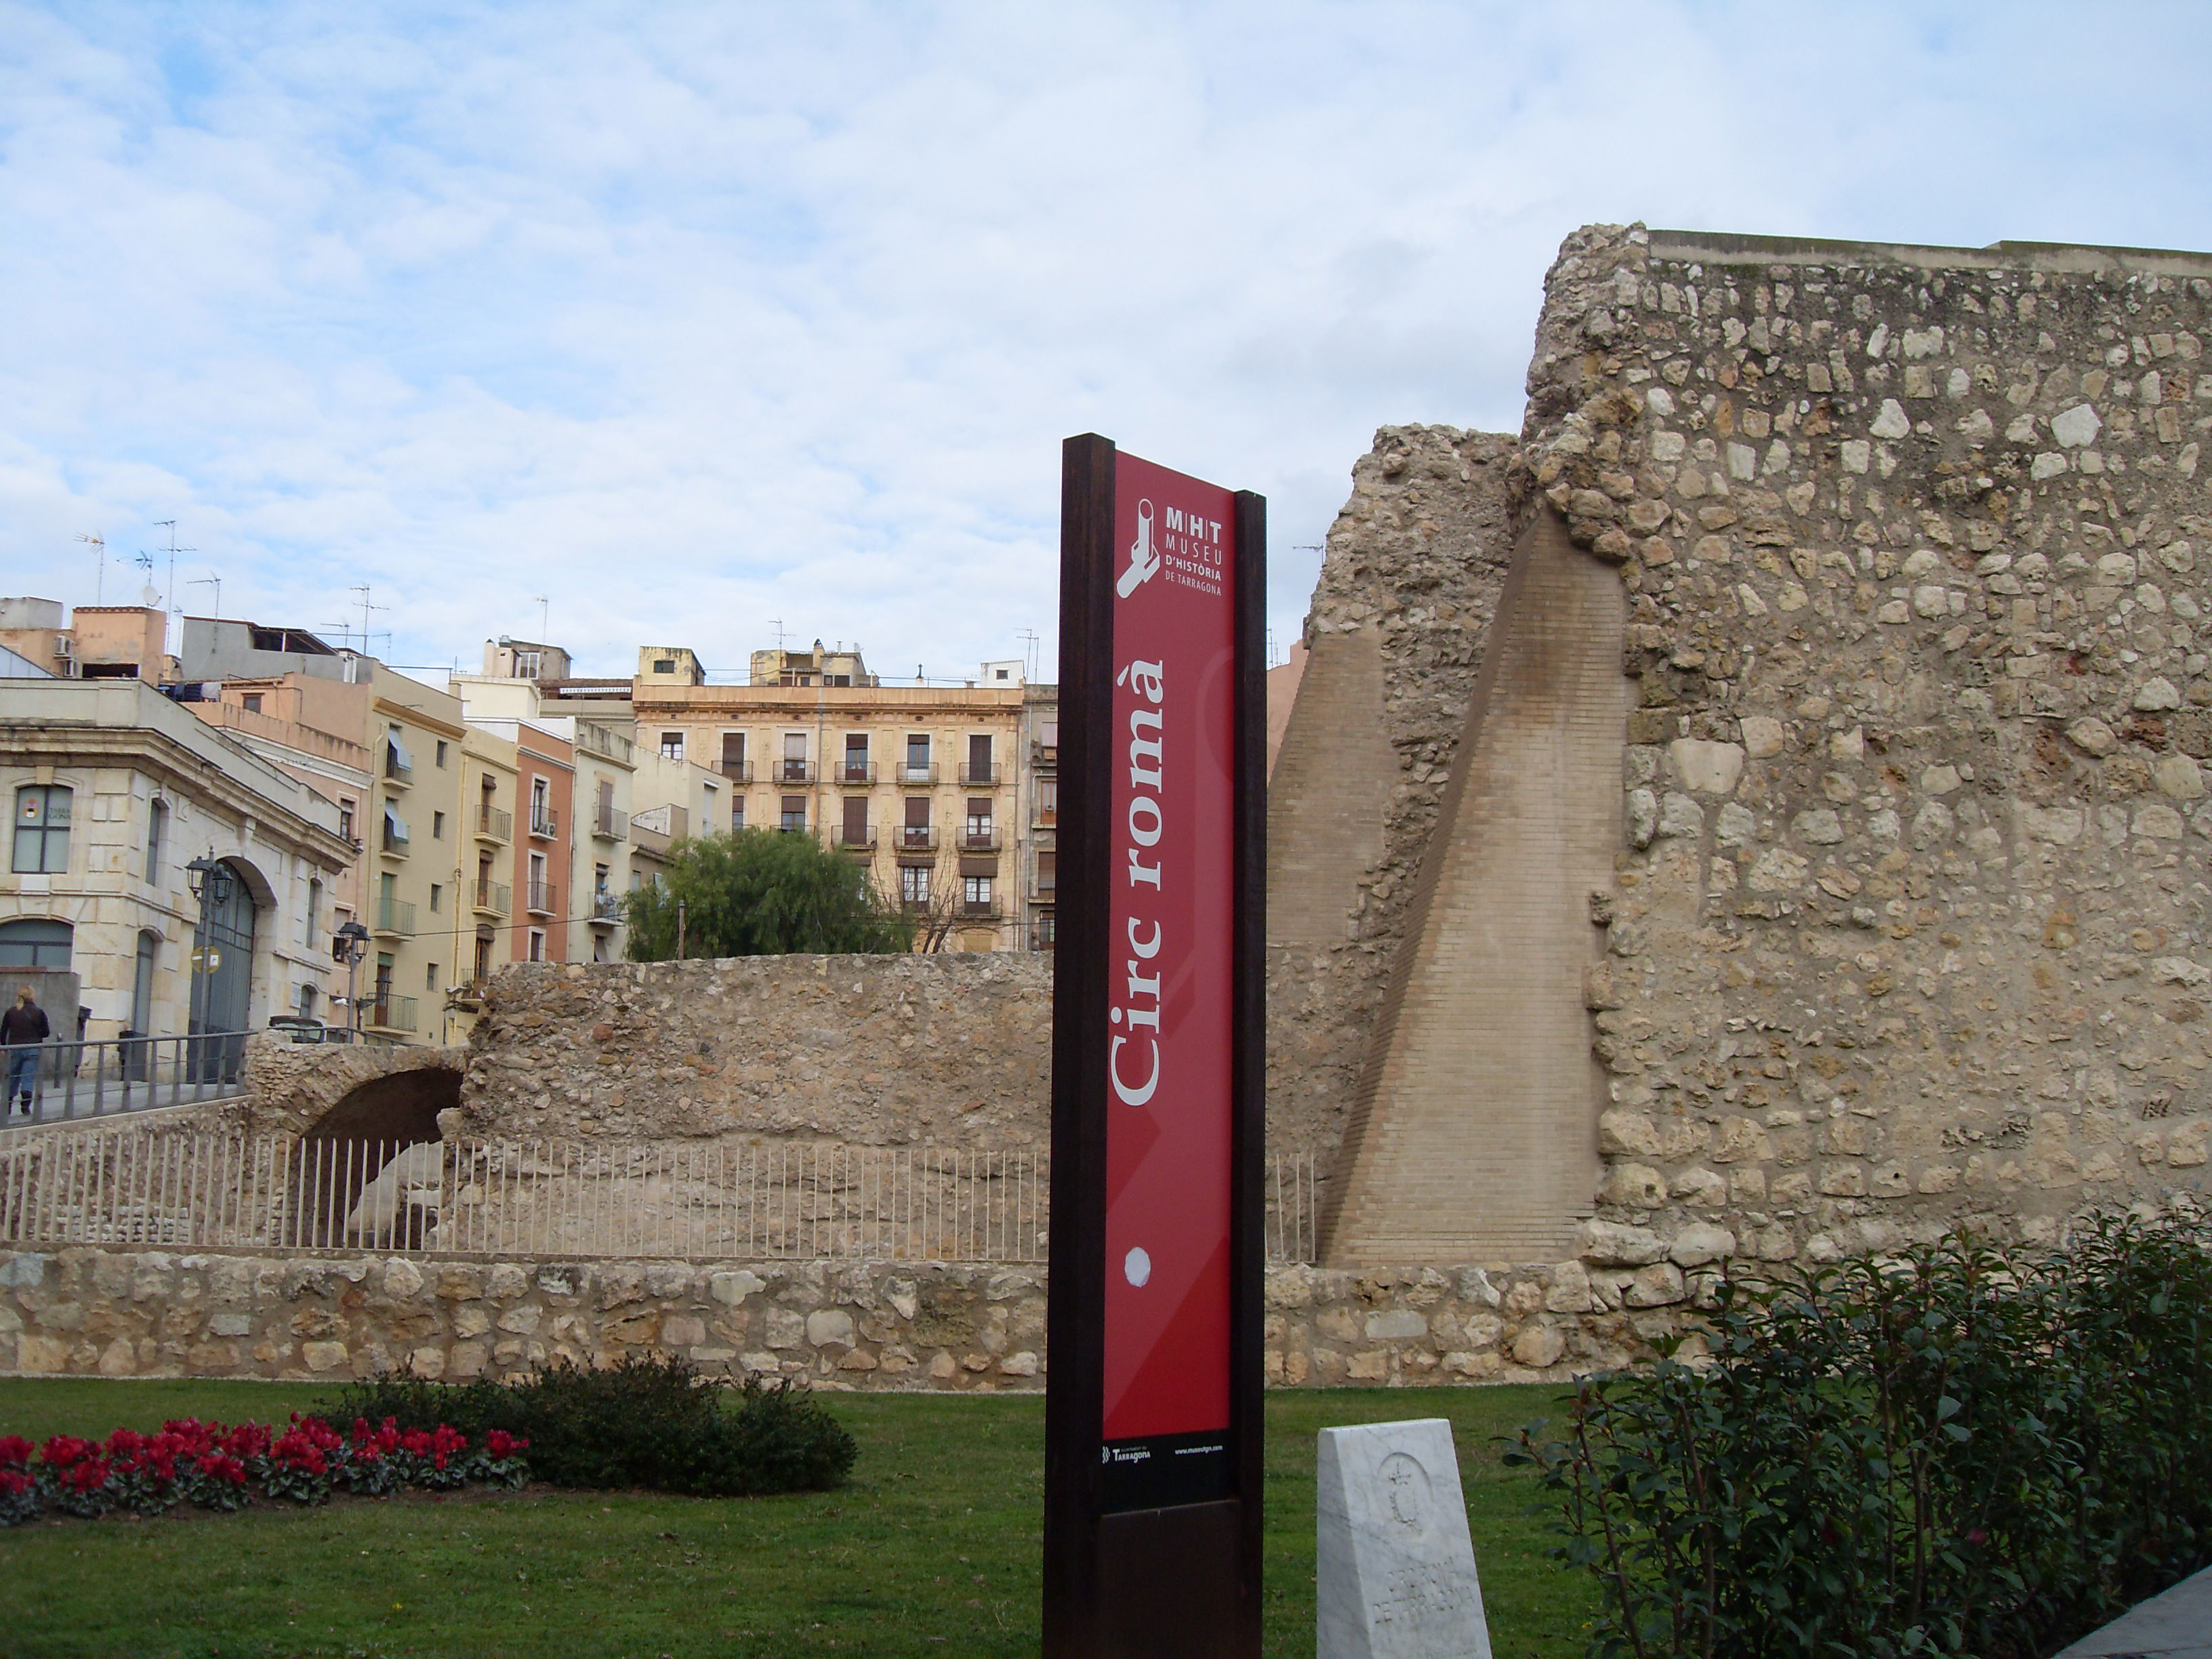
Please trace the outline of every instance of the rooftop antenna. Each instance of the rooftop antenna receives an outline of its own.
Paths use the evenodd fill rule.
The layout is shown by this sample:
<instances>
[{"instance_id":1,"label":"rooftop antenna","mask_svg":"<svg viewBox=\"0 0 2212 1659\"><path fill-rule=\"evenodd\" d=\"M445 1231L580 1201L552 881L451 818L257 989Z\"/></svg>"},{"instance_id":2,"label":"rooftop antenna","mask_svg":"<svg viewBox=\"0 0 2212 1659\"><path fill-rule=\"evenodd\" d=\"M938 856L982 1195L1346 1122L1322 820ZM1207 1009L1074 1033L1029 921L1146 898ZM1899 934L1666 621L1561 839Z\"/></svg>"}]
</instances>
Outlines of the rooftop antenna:
<instances>
[{"instance_id":1,"label":"rooftop antenna","mask_svg":"<svg viewBox=\"0 0 2212 1659\"><path fill-rule=\"evenodd\" d=\"M390 608L380 605L373 605L370 599L371 586L368 583L353 586L349 591L358 594L362 614L361 635L362 638L361 654L368 655L370 612L374 610Z\"/></svg>"},{"instance_id":2,"label":"rooftop antenna","mask_svg":"<svg viewBox=\"0 0 2212 1659\"><path fill-rule=\"evenodd\" d=\"M784 641L784 626L781 619L770 619L771 624L775 631L776 647L779 651L782 650Z\"/></svg>"},{"instance_id":3,"label":"rooftop antenna","mask_svg":"<svg viewBox=\"0 0 2212 1659\"><path fill-rule=\"evenodd\" d=\"M177 520L155 521L158 527L165 527L169 531L167 580L163 607L166 614L173 615L177 609L174 599L176 584L175 568L177 556L179 552L198 550L191 547L180 547L176 541ZM167 642L165 628L165 649Z\"/></svg>"},{"instance_id":4,"label":"rooftop antenna","mask_svg":"<svg viewBox=\"0 0 2212 1659\"><path fill-rule=\"evenodd\" d=\"M550 597L544 595L535 596L541 607L540 644L550 642Z\"/></svg>"},{"instance_id":5,"label":"rooftop antenna","mask_svg":"<svg viewBox=\"0 0 2212 1659\"><path fill-rule=\"evenodd\" d=\"M143 606L151 608L161 596L148 579L143 585L140 596ZM133 560L133 563L149 578L154 562L151 556L141 550Z\"/></svg>"},{"instance_id":6,"label":"rooftop antenna","mask_svg":"<svg viewBox=\"0 0 2212 1659\"><path fill-rule=\"evenodd\" d=\"M88 535L81 533L75 538L76 541L94 546L98 552L98 560L95 590L95 606L104 605L104 575L106 545L103 537L98 532Z\"/></svg>"},{"instance_id":7,"label":"rooftop antenna","mask_svg":"<svg viewBox=\"0 0 2212 1659\"><path fill-rule=\"evenodd\" d=\"M209 577L187 580L186 586L211 585L214 588L214 613L218 619L222 610L221 597L222 578L211 573Z\"/></svg>"},{"instance_id":8,"label":"rooftop antenna","mask_svg":"<svg viewBox=\"0 0 2212 1659\"><path fill-rule=\"evenodd\" d=\"M1041 636L1035 630L1024 629L1017 631L1016 637L1025 641L1025 671L1029 680L1035 681L1037 677L1036 654Z\"/></svg>"}]
</instances>

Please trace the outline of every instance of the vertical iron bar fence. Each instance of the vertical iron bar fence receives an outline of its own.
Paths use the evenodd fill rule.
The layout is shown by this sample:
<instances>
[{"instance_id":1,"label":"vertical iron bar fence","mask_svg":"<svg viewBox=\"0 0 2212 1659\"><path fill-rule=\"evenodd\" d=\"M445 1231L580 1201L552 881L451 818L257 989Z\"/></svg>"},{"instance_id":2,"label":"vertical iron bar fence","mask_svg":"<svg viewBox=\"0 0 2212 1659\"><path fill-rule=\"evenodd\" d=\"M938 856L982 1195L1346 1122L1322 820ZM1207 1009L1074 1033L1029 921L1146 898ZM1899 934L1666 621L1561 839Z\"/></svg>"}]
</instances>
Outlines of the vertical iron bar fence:
<instances>
[{"instance_id":1,"label":"vertical iron bar fence","mask_svg":"<svg viewBox=\"0 0 2212 1659\"><path fill-rule=\"evenodd\" d=\"M1046 1257L1049 1160L1029 1150L641 1143L619 1146L550 1140L458 1140L414 1144L339 1137L297 1139L244 1130L112 1122L41 1132L0 1145L0 1246L115 1245L204 1249L273 1248L430 1254L761 1261L823 1259L1042 1262ZM1311 1261L1322 1205L1315 1155L1273 1154L1267 1169L1266 1255L1272 1264Z\"/></svg>"}]
</instances>

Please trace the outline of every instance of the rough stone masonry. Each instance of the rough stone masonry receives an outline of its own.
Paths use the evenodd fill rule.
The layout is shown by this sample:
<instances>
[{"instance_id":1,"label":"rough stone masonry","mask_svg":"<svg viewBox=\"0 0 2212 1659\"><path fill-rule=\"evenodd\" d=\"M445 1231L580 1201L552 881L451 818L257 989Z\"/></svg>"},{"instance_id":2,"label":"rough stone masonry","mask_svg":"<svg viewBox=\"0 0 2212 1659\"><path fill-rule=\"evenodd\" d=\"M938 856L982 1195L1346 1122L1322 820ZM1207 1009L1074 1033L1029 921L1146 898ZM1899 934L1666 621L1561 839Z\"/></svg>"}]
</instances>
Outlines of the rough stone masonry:
<instances>
[{"instance_id":1,"label":"rough stone masonry","mask_svg":"<svg viewBox=\"0 0 2212 1659\"><path fill-rule=\"evenodd\" d=\"M1549 276L1520 442L1429 428L1386 429L1331 536L1301 697L1358 703L1395 760L1334 834L1364 854L1300 944L1322 1018L1366 1025L1326 1246L1340 1263L1580 1258L1604 1305L1668 1260L1823 1258L1972 1221L2003 1237L2045 1237L2075 1210L2199 1188L2208 1154L2207 758L2212 758L2212 659L2203 648L2212 515L2198 464L2212 418L2212 256L2008 245L1980 251L1803 242L1597 227L1570 237ZM1389 725L1364 660L1428 604L1430 543L1455 541L1463 584L1511 562L1487 632L1470 606L1462 639L1396 690L1462 698L1456 739ZM1589 879L1571 884L1511 846L1533 836ZM1278 835L1310 806L1270 803ZM1618 689L1590 678L1601 643ZM1618 592L1611 623L1590 570Z\"/></svg>"}]
</instances>

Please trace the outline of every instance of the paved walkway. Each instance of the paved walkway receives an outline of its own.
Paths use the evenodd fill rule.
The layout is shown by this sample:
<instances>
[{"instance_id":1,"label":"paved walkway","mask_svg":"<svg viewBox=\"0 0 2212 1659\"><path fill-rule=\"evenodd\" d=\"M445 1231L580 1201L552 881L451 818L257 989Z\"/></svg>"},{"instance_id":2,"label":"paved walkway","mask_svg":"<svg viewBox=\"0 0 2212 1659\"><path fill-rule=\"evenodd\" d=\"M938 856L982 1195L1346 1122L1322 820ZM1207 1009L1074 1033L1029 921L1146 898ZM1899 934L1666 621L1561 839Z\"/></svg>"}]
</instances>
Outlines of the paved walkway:
<instances>
[{"instance_id":1,"label":"paved walkway","mask_svg":"<svg viewBox=\"0 0 2212 1659\"><path fill-rule=\"evenodd\" d=\"M2062 1651L2056 1659L2212 1659L2212 1568L2189 1578Z\"/></svg>"}]
</instances>

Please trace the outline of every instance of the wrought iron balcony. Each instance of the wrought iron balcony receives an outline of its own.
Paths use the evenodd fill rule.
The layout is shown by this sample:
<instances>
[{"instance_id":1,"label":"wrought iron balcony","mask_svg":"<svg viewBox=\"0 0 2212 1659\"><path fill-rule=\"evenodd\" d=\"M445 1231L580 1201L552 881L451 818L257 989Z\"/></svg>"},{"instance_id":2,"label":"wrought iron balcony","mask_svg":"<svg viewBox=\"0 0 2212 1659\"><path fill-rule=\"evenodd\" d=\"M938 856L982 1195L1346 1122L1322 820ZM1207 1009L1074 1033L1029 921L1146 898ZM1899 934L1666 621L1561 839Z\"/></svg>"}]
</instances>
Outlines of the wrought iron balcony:
<instances>
[{"instance_id":1,"label":"wrought iron balcony","mask_svg":"<svg viewBox=\"0 0 2212 1659\"><path fill-rule=\"evenodd\" d=\"M380 934L411 938L416 933L416 906L412 902L386 896L380 896L376 902L374 932Z\"/></svg>"},{"instance_id":2,"label":"wrought iron balcony","mask_svg":"<svg viewBox=\"0 0 2212 1659\"><path fill-rule=\"evenodd\" d=\"M596 809L592 834L599 838L617 841L627 839L627 819L617 811L610 805L602 805Z\"/></svg>"},{"instance_id":3,"label":"wrought iron balcony","mask_svg":"<svg viewBox=\"0 0 2212 1659\"><path fill-rule=\"evenodd\" d=\"M556 915L556 903L553 887L550 883L543 881L532 881L526 884L526 905L531 915Z\"/></svg>"},{"instance_id":4,"label":"wrought iron balcony","mask_svg":"<svg viewBox=\"0 0 2212 1659\"><path fill-rule=\"evenodd\" d=\"M938 780L938 767L933 763L900 762L894 766L895 782L901 786L914 787L933 787Z\"/></svg>"},{"instance_id":5,"label":"wrought iron balcony","mask_svg":"<svg viewBox=\"0 0 2212 1659\"><path fill-rule=\"evenodd\" d=\"M512 812L487 805L481 805L476 833L479 838L503 843L512 840L513 817Z\"/></svg>"},{"instance_id":6,"label":"wrought iron balcony","mask_svg":"<svg viewBox=\"0 0 2212 1659\"><path fill-rule=\"evenodd\" d=\"M878 781L876 766L871 762L840 762L833 768L833 781L842 786L856 787L872 786Z\"/></svg>"},{"instance_id":7,"label":"wrought iron balcony","mask_svg":"<svg viewBox=\"0 0 2212 1659\"><path fill-rule=\"evenodd\" d=\"M531 836L545 839L558 839L558 811L549 808L541 811L533 810L529 821L528 832Z\"/></svg>"},{"instance_id":8,"label":"wrought iron balcony","mask_svg":"<svg viewBox=\"0 0 2212 1659\"><path fill-rule=\"evenodd\" d=\"M595 925L611 926L619 924L623 919L623 899L618 894L603 890L593 894L589 921Z\"/></svg>"},{"instance_id":9,"label":"wrought iron balcony","mask_svg":"<svg viewBox=\"0 0 2212 1659\"><path fill-rule=\"evenodd\" d=\"M816 780L814 763L806 760L786 758L772 763L770 782L778 784L794 783L813 783Z\"/></svg>"},{"instance_id":10,"label":"wrought iron balcony","mask_svg":"<svg viewBox=\"0 0 2212 1659\"><path fill-rule=\"evenodd\" d=\"M366 1007L366 1024L369 1028L415 1033L418 1029L417 999L411 995L381 996Z\"/></svg>"},{"instance_id":11,"label":"wrought iron balcony","mask_svg":"<svg viewBox=\"0 0 2212 1659\"><path fill-rule=\"evenodd\" d=\"M501 916L510 914L512 906L512 890L510 885L494 882L485 878L477 880L475 888L474 907L478 911Z\"/></svg>"},{"instance_id":12,"label":"wrought iron balcony","mask_svg":"<svg viewBox=\"0 0 2212 1659\"><path fill-rule=\"evenodd\" d=\"M718 770L726 780L739 783L750 783L753 780L753 769L750 762L726 759L720 761Z\"/></svg>"},{"instance_id":13,"label":"wrought iron balcony","mask_svg":"<svg viewBox=\"0 0 2212 1659\"><path fill-rule=\"evenodd\" d=\"M959 769L959 781L963 786L977 787L992 786L1005 781L1004 770L994 763L988 763L979 765L970 763L963 763Z\"/></svg>"},{"instance_id":14,"label":"wrought iron balcony","mask_svg":"<svg viewBox=\"0 0 2212 1659\"><path fill-rule=\"evenodd\" d=\"M977 828L971 825L959 832L957 842L958 851L973 853L998 852L1001 846L1001 838L995 827Z\"/></svg>"},{"instance_id":15,"label":"wrought iron balcony","mask_svg":"<svg viewBox=\"0 0 2212 1659\"><path fill-rule=\"evenodd\" d=\"M875 826L868 825L854 830L848 826L839 825L835 830L833 842L839 849L857 852L872 852L878 844L878 833Z\"/></svg>"},{"instance_id":16,"label":"wrought iron balcony","mask_svg":"<svg viewBox=\"0 0 2212 1659\"><path fill-rule=\"evenodd\" d=\"M938 848L938 831L935 826L915 826L900 825L888 832L895 850L901 853L934 853Z\"/></svg>"}]
</instances>

